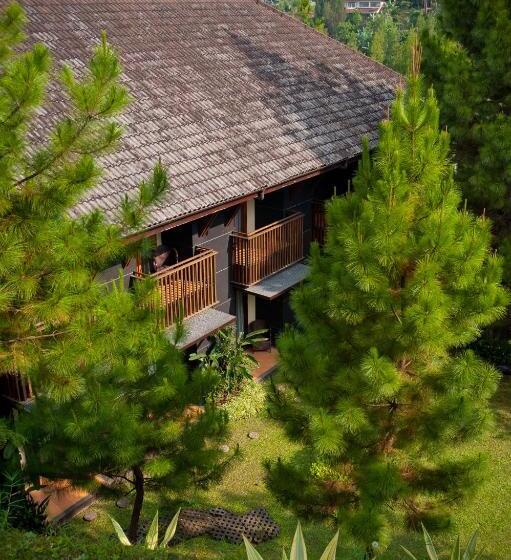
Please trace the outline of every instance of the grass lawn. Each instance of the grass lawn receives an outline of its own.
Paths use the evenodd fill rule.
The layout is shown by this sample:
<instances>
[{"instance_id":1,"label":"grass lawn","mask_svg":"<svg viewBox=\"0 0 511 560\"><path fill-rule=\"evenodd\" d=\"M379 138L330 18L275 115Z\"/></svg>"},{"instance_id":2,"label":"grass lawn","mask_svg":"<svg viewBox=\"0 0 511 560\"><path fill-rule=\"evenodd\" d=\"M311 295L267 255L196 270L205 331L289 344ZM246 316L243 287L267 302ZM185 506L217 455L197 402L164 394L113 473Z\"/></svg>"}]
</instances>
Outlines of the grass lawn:
<instances>
[{"instance_id":1,"label":"grass lawn","mask_svg":"<svg viewBox=\"0 0 511 560\"><path fill-rule=\"evenodd\" d=\"M252 507L264 506L281 527L280 538L258 547L265 560L280 560L282 544L288 548L296 525L296 519L269 494L264 485L262 459L290 455L299 448L287 440L279 426L269 419L263 417L237 423L232 432L231 446L240 445L242 458L229 472L221 484L206 491L197 491L186 495L187 504L198 507L223 507L241 513ZM445 550L442 545L453 542L453 536L458 530L465 542L473 530L479 526L486 559L510 559L511 524L511 378L504 379L494 403L497 417L497 428L494 433L483 440L466 446L467 451L479 450L488 454L490 458L490 473L487 481L480 489L474 500L468 504L455 509L456 526L450 534L441 534L434 537L440 549ZM87 524L78 517L62 529L64 533L77 539L105 539L113 533L106 513L112 514L123 524L127 524L129 512L117 509L114 504L116 496L105 496L92 507L100 514L93 523ZM212 540L207 538L199 538L181 544L171 549L171 557L194 560L218 559L245 559L243 547ZM398 545L403 544L416 553L419 559L425 558L421 535L397 530L391 547L381 556L382 560L397 560L405 557ZM304 524L304 531L311 559L318 559L324 547L334 533L334 528L326 523ZM167 509L173 497L148 493L144 510L144 517L152 517L156 508ZM342 535L338 556L340 560L362 559L363 553ZM252 440L246 436L249 431L259 431L260 439Z\"/></svg>"}]
</instances>

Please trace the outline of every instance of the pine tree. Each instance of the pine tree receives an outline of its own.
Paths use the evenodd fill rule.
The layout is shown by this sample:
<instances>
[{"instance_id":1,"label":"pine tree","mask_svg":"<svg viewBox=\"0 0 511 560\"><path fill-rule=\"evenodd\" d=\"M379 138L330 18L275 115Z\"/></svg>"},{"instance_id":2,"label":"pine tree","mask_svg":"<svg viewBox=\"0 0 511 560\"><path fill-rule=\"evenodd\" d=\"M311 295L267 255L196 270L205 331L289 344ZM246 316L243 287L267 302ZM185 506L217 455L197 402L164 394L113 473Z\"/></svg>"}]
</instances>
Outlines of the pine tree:
<instances>
[{"instance_id":1,"label":"pine tree","mask_svg":"<svg viewBox=\"0 0 511 560\"><path fill-rule=\"evenodd\" d=\"M427 79L436 89L440 104L442 124L447 126L453 139L456 162L458 166L457 179L470 206L479 213L488 212L495 224L498 241L507 261L511 258L511 239L509 235L509 222L511 218L511 90L511 5L508 0L484 0L463 3L463 17L460 17L460 5L456 0L441 0L437 25L426 28L421 36L424 46L424 72Z\"/></svg>"},{"instance_id":2,"label":"pine tree","mask_svg":"<svg viewBox=\"0 0 511 560\"><path fill-rule=\"evenodd\" d=\"M89 188L94 186L101 173L96 158L114 148L122 130L114 118L129 102L127 91L119 82L121 68L116 55L105 39L94 50L86 77L78 81L68 66L62 69L60 83L68 99L68 112L54 127L35 116L43 102L52 70L50 52L40 43L25 51L21 50L25 17L21 7L13 3L3 13L0 20L0 151L0 371L17 371L30 377L36 393L40 389L59 400L65 400L80 391L84 369L90 354L73 354L73 343L83 335L76 331L76 323L91 315L92 310L105 291L95 280L98 273L116 263L127 259L141 247L124 243L123 235L142 224L149 206L161 196L167 187L166 173L160 165L156 165L152 177L140 186L138 197L123 200L117 224L108 223L100 212L92 212L76 219L70 218L70 211ZM43 145L30 143L29 138L35 127L46 126L47 142Z\"/></svg>"},{"instance_id":3,"label":"pine tree","mask_svg":"<svg viewBox=\"0 0 511 560\"><path fill-rule=\"evenodd\" d=\"M416 527L421 520L430 527L449 521L445 506L473 491L482 475L483 457L456 455L456 445L485 431L492 423L488 401L498 386L499 373L464 347L476 338L482 328L503 315L509 297L500 284L502 264L491 248L490 221L460 208L461 198L453 178L448 132L439 132L437 101L431 89L425 96L416 61L405 92L399 92L389 119L381 124L379 146L371 157L366 142L352 193L332 199L327 208L328 235L324 252L313 246L309 279L293 293L292 304L299 326L284 333L279 343L283 384L275 387L271 410L306 447L298 459L267 464L268 486L285 503L303 515L334 515L364 544L387 539L390 518L404 512L408 523Z\"/></svg>"},{"instance_id":4,"label":"pine tree","mask_svg":"<svg viewBox=\"0 0 511 560\"><path fill-rule=\"evenodd\" d=\"M24 436L28 470L37 475L80 480L101 472L121 474L130 469L136 495L130 529L132 539L135 535L142 506L145 479L179 488L191 483L205 483L219 472L217 441L225 432L225 415L209 409L194 419L185 417L186 404L197 402L201 394L197 385L189 383L180 354L157 326L159 310L154 308L154 284L149 280L137 282L133 291L124 290L122 278L110 290L95 280L99 272L144 250L144 244L127 243L124 236L142 225L150 207L167 189L167 175L159 163L150 178L140 185L138 196L122 201L116 223L109 223L101 212L91 212L74 219L72 210L83 195L96 184L101 172L97 158L113 149L122 132L115 118L130 100L127 91L120 83L121 67L117 56L104 37L93 52L86 71L79 79L65 66L53 91L60 89L67 102L67 113L56 123L40 112L52 73L50 52L41 43L26 49L23 45L24 11L12 3L0 17L0 371L15 371L29 376L36 397L30 413L20 413L19 433ZM45 129L45 144L32 144L29 139L38 136L36 130ZM0 433L4 439L13 436L2 427Z\"/></svg>"},{"instance_id":5,"label":"pine tree","mask_svg":"<svg viewBox=\"0 0 511 560\"><path fill-rule=\"evenodd\" d=\"M384 63L385 60L386 40L385 30L383 26L379 26L376 30L372 36L371 40L370 53L369 51L370 57L379 62Z\"/></svg>"},{"instance_id":6,"label":"pine tree","mask_svg":"<svg viewBox=\"0 0 511 560\"><path fill-rule=\"evenodd\" d=\"M52 479L68 479L78 484L94 486L94 475L99 473L124 479L135 493L128 534L131 541L136 541L146 487L161 488L179 493L193 485L202 487L219 479L232 457L227 457L218 449L227 434L227 415L213 406L205 405L203 413L190 407L207 390L206 381L195 374L193 383L178 351L162 334L154 330L154 315L147 303L152 288L140 283L132 294L117 286L104 298L94 321L83 317L84 324L77 327L83 334L83 339L75 342L77 351L90 352L91 347L97 356L84 371L82 391L73 398L61 403L43 394L37 398L29 413L23 416L17 428L29 443L25 445L29 473Z\"/></svg>"}]
</instances>

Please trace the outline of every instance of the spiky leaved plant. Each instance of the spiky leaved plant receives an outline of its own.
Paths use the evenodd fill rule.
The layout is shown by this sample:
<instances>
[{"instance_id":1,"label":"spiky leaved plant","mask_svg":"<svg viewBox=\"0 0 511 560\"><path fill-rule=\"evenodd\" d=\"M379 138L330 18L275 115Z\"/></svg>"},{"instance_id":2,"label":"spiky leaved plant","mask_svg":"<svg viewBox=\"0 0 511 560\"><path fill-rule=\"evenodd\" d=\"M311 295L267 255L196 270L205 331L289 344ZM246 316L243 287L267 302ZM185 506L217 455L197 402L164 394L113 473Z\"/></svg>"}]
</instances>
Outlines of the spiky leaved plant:
<instances>
[{"instance_id":1,"label":"spiky leaved plant","mask_svg":"<svg viewBox=\"0 0 511 560\"><path fill-rule=\"evenodd\" d=\"M475 531L470 538L465 551L462 552L459 535L457 538L450 553L450 560L478 560L481 556L481 552L476 551L478 536L478 531ZM422 528L426 551L429 560L439 560L439 557L429 534L423 524ZM401 547L408 556L413 560L418 560L416 556L412 554L409 550L404 547Z\"/></svg>"},{"instance_id":2,"label":"spiky leaved plant","mask_svg":"<svg viewBox=\"0 0 511 560\"><path fill-rule=\"evenodd\" d=\"M157 510L147 532L144 544L147 549L154 550L158 547L164 549L166 548L174 536L177 528L180 512L180 508L170 522L164 534L162 541L158 543L159 539L158 535L159 531L159 525L158 512ZM110 516L111 521L115 530L117 536L121 544L125 546L131 546L132 543L125 533L121 526L114 518Z\"/></svg>"},{"instance_id":3,"label":"spiky leaved plant","mask_svg":"<svg viewBox=\"0 0 511 560\"><path fill-rule=\"evenodd\" d=\"M303 534L300 523L298 522L291 548L289 560L307 560L307 550ZM327 546L320 558L320 560L335 560L339 533L337 532ZM246 537L243 537L247 555L247 560L264 560L262 557ZM288 557L284 548L282 551L282 560L288 560Z\"/></svg>"}]
</instances>

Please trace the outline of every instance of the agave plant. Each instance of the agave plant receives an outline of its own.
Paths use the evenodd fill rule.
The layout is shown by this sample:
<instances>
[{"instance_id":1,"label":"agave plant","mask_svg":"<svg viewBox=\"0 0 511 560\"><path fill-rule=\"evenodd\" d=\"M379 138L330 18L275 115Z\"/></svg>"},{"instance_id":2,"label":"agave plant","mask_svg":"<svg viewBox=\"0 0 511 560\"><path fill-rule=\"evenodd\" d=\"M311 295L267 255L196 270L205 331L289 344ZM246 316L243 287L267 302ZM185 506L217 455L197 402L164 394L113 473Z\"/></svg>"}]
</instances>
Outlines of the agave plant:
<instances>
[{"instance_id":1,"label":"agave plant","mask_svg":"<svg viewBox=\"0 0 511 560\"><path fill-rule=\"evenodd\" d=\"M450 560L476 560L480 558L481 552L476 552L477 541L478 537L478 531L476 530L472 535L464 552L461 551L460 540L459 536L458 536L450 555ZM436 551L431 538L424 525L422 525L424 540L429 560L439 560L439 557ZM401 547L408 555L413 560L419 560L409 550L404 547Z\"/></svg>"},{"instance_id":2,"label":"agave plant","mask_svg":"<svg viewBox=\"0 0 511 560\"><path fill-rule=\"evenodd\" d=\"M303 534L299 521L295 533L293 540L290 553L289 560L307 560L307 552ZM337 532L325 549L320 559L321 560L335 560L339 532ZM248 540L243 536L247 554L247 560L264 560L262 557ZM288 560L288 556L283 548L282 555L282 560Z\"/></svg>"},{"instance_id":3,"label":"agave plant","mask_svg":"<svg viewBox=\"0 0 511 560\"><path fill-rule=\"evenodd\" d=\"M180 509L179 509L170 522L165 532L163 539L158 546L158 533L159 529L158 524L158 512L157 510L148 530L145 541L145 547L150 550L154 550L157 548L165 548L174 536L177 526ZM120 525L114 518L110 516L114 528L118 538L121 543L126 546L131 546L132 544L128 538Z\"/></svg>"}]
</instances>

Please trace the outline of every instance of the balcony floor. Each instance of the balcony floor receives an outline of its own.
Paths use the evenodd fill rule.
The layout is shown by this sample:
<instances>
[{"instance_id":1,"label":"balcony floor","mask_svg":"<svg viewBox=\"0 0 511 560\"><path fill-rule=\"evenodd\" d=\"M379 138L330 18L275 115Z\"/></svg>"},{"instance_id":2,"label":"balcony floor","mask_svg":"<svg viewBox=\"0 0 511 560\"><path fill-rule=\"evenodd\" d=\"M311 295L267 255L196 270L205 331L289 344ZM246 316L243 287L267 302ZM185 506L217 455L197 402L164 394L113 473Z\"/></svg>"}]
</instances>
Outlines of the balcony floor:
<instances>
[{"instance_id":1,"label":"balcony floor","mask_svg":"<svg viewBox=\"0 0 511 560\"><path fill-rule=\"evenodd\" d=\"M288 291L296 285L302 282L307 276L309 272L309 267L303 263L297 263L276 273L245 289L245 292L266 299L272 300L278 297Z\"/></svg>"},{"instance_id":2,"label":"balcony floor","mask_svg":"<svg viewBox=\"0 0 511 560\"><path fill-rule=\"evenodd\" d=\"M227 326L234 323L236 319L235 316L225 313L213 308L208 308L184 320L185 334L184 339L177 344L180 349L185 349L205 339L210 335ZM173 326L166 330L169 338L172 338Z\"/></svg>"},{"instance_id":3,"label":"balcony floor","mask_svg":"<svg viewBox=\"0 0 511 560\"><path fill-rule=\"evenodd\" d=\"M276 347L272 346L270 350L265 350L257 351L253 350L249 352L259 362L259 366L253 370L252 375L255 381L260 381L275 371L278 363L278 351Z\"/></svg>"}]
</instances>

